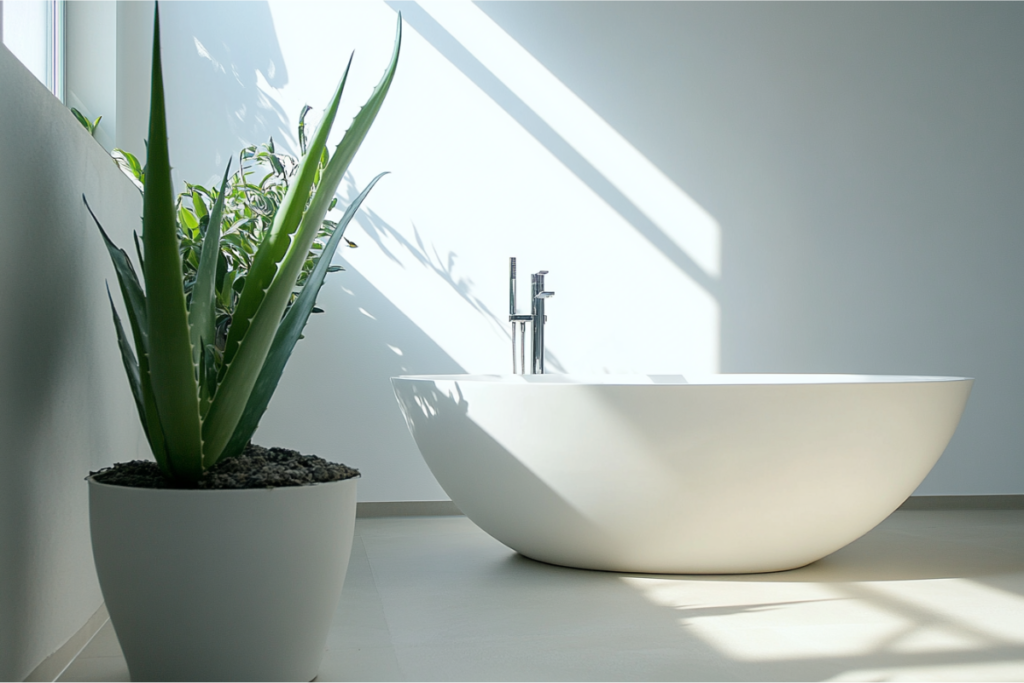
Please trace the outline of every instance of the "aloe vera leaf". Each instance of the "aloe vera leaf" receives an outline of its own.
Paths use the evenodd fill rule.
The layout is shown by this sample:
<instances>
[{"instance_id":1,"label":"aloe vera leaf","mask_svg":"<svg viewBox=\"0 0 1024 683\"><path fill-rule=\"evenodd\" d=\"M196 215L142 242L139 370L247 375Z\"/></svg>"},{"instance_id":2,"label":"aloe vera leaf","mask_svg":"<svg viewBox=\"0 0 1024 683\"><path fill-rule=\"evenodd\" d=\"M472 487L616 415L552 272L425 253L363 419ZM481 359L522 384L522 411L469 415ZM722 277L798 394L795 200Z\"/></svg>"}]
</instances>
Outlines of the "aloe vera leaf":
<instances>
[{"instance_id":1,"label":"aloe vera leaf","mask_svg":"<svg viewBox=\"0 0 1024 683\"><path fill-rule=\"evenodd\" d=\"M277 331L269 353L252 390L248 401L229 442L220 457L231 457L241 453L251 438L276 389L285 366L297 342L314 307L315 301L327 273L332 271L331 261L346 228L373 187L387 173L381 173L372 180L350 205L331 236L300 294L287 313Z\"/></svg>"},{"instance_id":2,"label":"aloe vera leaf","mask_svg":"<svg viewBox=\"0 0 1024 683\"><path fill-rule=\"evenodd\" d=\"M213 344L206 344L204 339L200 339L201 350L198 363L198 371L200 398L200 408L201 414L205 414L209 407L213 393L215 392L217 375L217 366Z\"/></svg>"},{"instance_id":3,"label":"aloe vera leaf","mask_svg":"<svg viewBox=\"0 0 1024 683\"><path fill-rule=\"evenodd\" d=\"M400 13L397 22L395 42L391 60L380 81L367 101L356 116L323 171L319 186L301 223L279 270L280 276L270 287L293 285L335 197L336 190L372 124L383 103L394 77L400 52L402 26Z\"/></svg>"},{"instance_id":4,"label":"aloe vera leaf","mask_svg":"<svg viewBox=\"0 0 1024 683\"><path fill-rule=\"evenodd\" d=\"M226 185L229 175L230 161L225 171L218 197L210 214L207 228L203 243L189 310L190 338L193 350L193 365L199 365L202 349L201 339L208 340L215 340L215 287L217 259L220 254L220 238ZM209 393L213 394L212 387L207 387Z\"/></svg>"},{"instance_id":5,"label":"aloe vera leaf","mask_svg":"<svg viewBox=\"0 0 1024 683\"><path fill-rule=\"evenodd\" d=\"M117 336L118 344L128 381L134 398L142 425L148 440L149 432L141 386L138 362L127 340L123 327L112 298L108 284L107 292Z\"/></svg>"},{"instance_id":6,"label":"aloe vera leaf","mask_svg":"<svg viewBox=\"0 0 1024 683\"><path fill-rule=\"evenodd\" d=\"M394 78L399 57L402 33L402 19L400 11L397 20L396 33L392 57L390 62L382 78L365 104L354 118L352 123L337 147L328 167L336 165L334 173L340 173L339 180L344 174L366 136L381 107ZM325 180L323 185L328 186L330 181ZM335 191L332 189L330 195L332 199Z\"/></svg>"},{"instance_id":7,"label":"aloe vera leaf","mask_svg":"<svg viewBox=\"0 0 1024 683\"><path fill-rule=\"evenodd\" d=\"M166 445L152 393L149 370L148 355L146 300L127 254L113 244L92 211L83 194L83 200L101 235L112 259L133 334L138 358L140 385L144 409L144 428L156 461L169 477L175 476L166 458Z\"/></svg>"},{"instance_id":8,"label":"aloe vera leaf","mask_svg":"<svg viewBox=\"0 0 1024 683\"><path fill-rule=\"evenodd\" d=\"M143 279L145 276L145 265L140 243L139 236L137 232L133 232L133 237L136 250L137 257L139 261L140 266L140 270L143 274Z\"/></svg>"},{"instance_id":9,"label":"aloe vera leaf","mask_svg":"<svg viewBox=\"0 0 1024 683\"><path fill-rule=\"evenodd\" d=\"M204 344L200 376L202 385L201 394L201 401L205 403L205 408L208 409L208 403L216 385L217 371L215 347L213 344Z\"/></svg>"},{"instance_id":10,"label":"aloe vera leaf","mask_svg":"<svg viewBox=\"0 0 1024 683\"><path fill-rule=\"evenodd\" d=\"M168 479L177 479L181 478L173 463L168 457L168 447L152 388L151 377L149 370L148 354L139 354L140 381L146 418L145 430L154 458Z\"/></svg>"},{"instance_id":11,"label":"aloe vera leaf","mask_svg":"<svg viewBox=\"0 0 1024 683\"><path fill-rule=\"evenodd\" d=\"M239 351L223 372L202 426L204 467L212 466L219 458L240 418L273 340L290 293L279 288L266 298L260 311L277 310L276 315L255 315ZM278 294L284 291L284 299Z\"/></svg>"},{"instance_id":12,"label":"aloe vera leaf","mask_svg":"<svg viewBox=\"0 0 1024 683\"><path fill-rule=\"evenodd\" d=\"M147 328L146 299L130 260L126 253L112 242L97 218L83 195L83 201L89 213L100 232L105 245L112 260L118 280L123 299L126 305L136 347L141 355L145 347L145 336Z\"/></svg>"},{"instance_id":13,"label":"aloe vera leaf","mask_svg":"<svg viewBox=\"0 0 1024 683\"><path fill-rule=\"evenodd\" d=\"M163 437L148 381L148 368L144 373L140 369L140 365L128 343L108 286L107 291L123 363L132 393L135 400L141 423L145 434L158 465L166 475L173 478L175 473L169 468L166 456L166 449ZM141 365L145 366L145 355L140 355ZM146 411L149 404L149 412Z\"/></svg>"},{"instance_id":14,"label":"aloe vera leaf","mask_svg":"<svg viewBox=\"0 0 1024 683\"><path fill-rule=\"evenodd\" d=\"M324 148L338 108L352 61L351 57L332 100L317 128L307 154L303 157L296 175L279 207L272 226L257 250L244 287L238 301L224 351L225 361L223 373L229 368L241 342L246 336L253 319L262 304L267 291L277 274L279 265L288 250L292 235L298 228L307 202L314 177L317 173L321 150Z\"/></svg>"},{"instance_id":15,"label":"aloe vera leaf","mask_svg":"<svg viewBox=\"0 0 1024 683\"><path fill-rule=\"evenodd\" d=\"M151 98L145 190L143 200L143 242L146 259L145 279L147 308L149 369L153 395L163 428L170 468L185 479L198 479L202 473L202 447L198 387L193 358L188 315L182 283L182 267L175 218L175 203L168 149L165 106L160 49L159 10L157 5L154 18L154 25Z\"/></svg>"}]
</instances>

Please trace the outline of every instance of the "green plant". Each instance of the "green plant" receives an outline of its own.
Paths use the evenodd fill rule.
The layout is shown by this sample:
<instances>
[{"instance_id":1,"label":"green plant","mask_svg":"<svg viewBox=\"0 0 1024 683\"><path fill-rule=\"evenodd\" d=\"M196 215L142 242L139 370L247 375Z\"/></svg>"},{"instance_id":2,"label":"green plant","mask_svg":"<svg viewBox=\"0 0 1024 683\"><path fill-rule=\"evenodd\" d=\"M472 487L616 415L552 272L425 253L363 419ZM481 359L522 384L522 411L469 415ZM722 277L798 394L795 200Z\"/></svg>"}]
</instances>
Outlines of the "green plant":
<instances>
[{"instance_id":1,"label":"green plant","mask_svg":"<svg viewBox=\"0 0 1024 683\"><path fill-rule=\"evenodd\" d=\"M248 442L266 408L311 311L343 231L381 175L373 179L348 208L321 251L294 302L291 298L342 177L370 128L393 80L401 44L401 19L399 15L393 54L385 74L346 132L332 156L326 155L326 141L335 117L352 59L285 193L271 225L258 245L238 295L222 348L216 348L216 283L229 168L225 172L217 198L210 210L191 289L186 296L167 141L165 106L160 50L159 7L155 11L148 158L145 170L142 247L136 243L144 283L140 283L128 255L113 244L96 220L114 264L132 332L134 353L110 297L119 347L143 427L158 465L169 479L195 481L218 460L239 454Z\"/></svg>"},{"instance_id":2,"label":"green plant","mask_svg":"<svg viewBox=\"0 0 1024 683\"><path fill-rule=\"evenodd\" d=\"M90 135L95 136L95 132L102 118L102 116L97 117L94 121L91 121L78 110L72 106L70 109L72 113L76 118L88 131Z\"/></svg>"},{"instance_id":3,"label":"green plant","mask_svg":"<svg viewBox=\"0 0 1024 683\"><path fill-rule=\"evenodd\" d=\"M229 324L255 254L264 236L271 226L292 179L297 173L300 160L275 148L272 137L266 144L246 146L238 155L238 170L228 177L221 221L221 238L215 282L216 334L214 345L219 352L223 352ZM184 191L178 194L175 207L183 270L183 278L187 302L197 279L203 241L209 225L211 207L216 205L220 193L217 189L186 182ZM335 221L324 219L305 261L297 283L300 288L304 286L337 225ZM145 177L141 163L129 152L115 148L112 156L121 169L140 189L144 191ZM298 141L304 153L306 148L305 117L312 108L307 105L301 110L298 121ZM320 161L318 174L314 178L314 188L319 184L330 158L325 150ZM342 234L342 239L349 248L358 246ZM330 265L327 272L344 270L340 265ZM295 301L299 293L293 293L289 305ZM335 197L328 209L333 210L337 202ZM315 306L311 312L318 313L323 310Z\"/></svg>"},{"instance_id":4,"label":"green plant","mask_svg":"<svg viewBox=\"0 0 1024 683\"><path fill-rule=\"evenodd\" d=\"M115 147L111 154L112 158L125 175L133 182L140 192L144 192L145 170L142 164L134 155L119 148Z\"/></svg>"}]
</instances>

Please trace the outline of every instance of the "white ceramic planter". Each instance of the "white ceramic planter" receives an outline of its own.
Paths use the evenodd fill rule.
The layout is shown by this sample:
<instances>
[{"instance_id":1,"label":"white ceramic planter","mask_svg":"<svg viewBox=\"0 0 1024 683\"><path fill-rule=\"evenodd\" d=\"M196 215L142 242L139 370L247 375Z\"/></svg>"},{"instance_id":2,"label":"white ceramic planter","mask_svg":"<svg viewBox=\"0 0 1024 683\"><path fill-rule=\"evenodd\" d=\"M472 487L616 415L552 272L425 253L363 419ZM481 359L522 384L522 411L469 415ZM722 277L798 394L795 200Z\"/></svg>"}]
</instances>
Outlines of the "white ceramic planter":
<instances>
[{"instance_id":1,"label":"white ceramic planter","mask_svg":"<svg viewBox=\"0 0 1024 683\"><path fill-rule=\"evenodd\" d=\"M339 600L351 550L356 507L356 479L308 486L234 490L161 490L105 485L89 479L91 535L95 562L104 598L133 681L203 681L238 680L311 681L318 673L329 628Z\"/></svg>"}]
</instances>

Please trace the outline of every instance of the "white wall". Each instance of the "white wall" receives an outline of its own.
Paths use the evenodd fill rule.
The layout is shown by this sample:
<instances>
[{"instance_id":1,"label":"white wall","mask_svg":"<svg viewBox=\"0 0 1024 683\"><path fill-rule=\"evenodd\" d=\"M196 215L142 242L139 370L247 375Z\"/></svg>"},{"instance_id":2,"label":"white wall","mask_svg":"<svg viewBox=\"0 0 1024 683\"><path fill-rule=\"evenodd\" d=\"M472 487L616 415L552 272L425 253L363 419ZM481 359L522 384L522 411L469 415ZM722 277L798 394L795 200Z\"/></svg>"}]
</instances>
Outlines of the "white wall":
<instances>
[{"instance_id":1,"label":"white wall","mask_svg":"<svg viewBox=\"0 0 1024 683\"><path fill-rule=\"evenodd\" d=\"M93 137L108 151L116 147L117 119L117 59L118 43L116 36L118 5L114 0L93 0L66 3L66 101L68 106L76 108L92 121L102 117ZM132 96L137 99L140 95L136 92Z\"/></svg>"},{"instance_id":2,"label":"white wall","mask_svg":"<svg viewBox=\"0 0 1024 683\"><path fill-rule=\"evenodd\" d=\"M1022 493L1021 368L1014 345L1022 330L1021 232L1024 101L1021 34L1024 9L1018 4L532 3L168 3L162 7L172 155L179 179L210 181L243 144L267 139L294 148L294 121L303 103L323 108L352 48L357 51L343 122L350 118L386 65L397 9L407 18L404 50L392 93L353 167L347 197L381 170L389 170L349 234L362 248L341 254L348 271L330 277L320 297L327 314L313 318L256 438L346 461L362 470L361 500L443 499L408 436L386 380L397 373L508 372L506 257L519 256L521 273L549 269L549 368L569 372L832 372L969 375L978 379L967 413L948 451L919 494ZM141 153L142 143L119 135L127 117L118 109L119 145Z\"/></svg>"},{"instance_id":3,"label":"white wall","mask_svg":"<svg viewBox=\"0 0 1024 683\"><path fill-rule=\"evenodd\" d=\"M141 213L141 197L74 117L5 47L0 49L0 204L0 320L0 496L0 680L21 680L79 629L102 603L91 554L85 477L93 469L139 456L143 437L118 352L103 280L116 281L102 242L83 205L84 192L115 241L128 245Z\"/></svg>"}]
</instances>

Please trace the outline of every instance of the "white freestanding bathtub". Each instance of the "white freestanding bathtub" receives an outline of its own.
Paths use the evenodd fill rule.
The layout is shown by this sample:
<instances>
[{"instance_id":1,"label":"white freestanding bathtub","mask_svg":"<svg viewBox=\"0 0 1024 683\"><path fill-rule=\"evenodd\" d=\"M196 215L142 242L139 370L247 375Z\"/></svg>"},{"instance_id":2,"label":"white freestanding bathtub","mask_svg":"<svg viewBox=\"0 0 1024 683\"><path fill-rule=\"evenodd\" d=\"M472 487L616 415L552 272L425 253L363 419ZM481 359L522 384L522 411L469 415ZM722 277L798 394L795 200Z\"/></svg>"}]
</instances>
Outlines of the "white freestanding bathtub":
<instances>
[{"instance_id":1,"label":"white freestanding bathtub","mask_svg":"<svg viewBox=\"0 0 1024 683\"><path fill-rule=\"evenodd\" d=\"M816 561L860 537L888 516L916 489L945 449L961 417L973 382L972 378L827 375L715 375L688 382L679 376L449 375L392 378L394 389L416 443L435 477L463 513L494 538L527 557L569 567L641 573L750 573L792 569Z\"/></svg>"}]
</instances>

